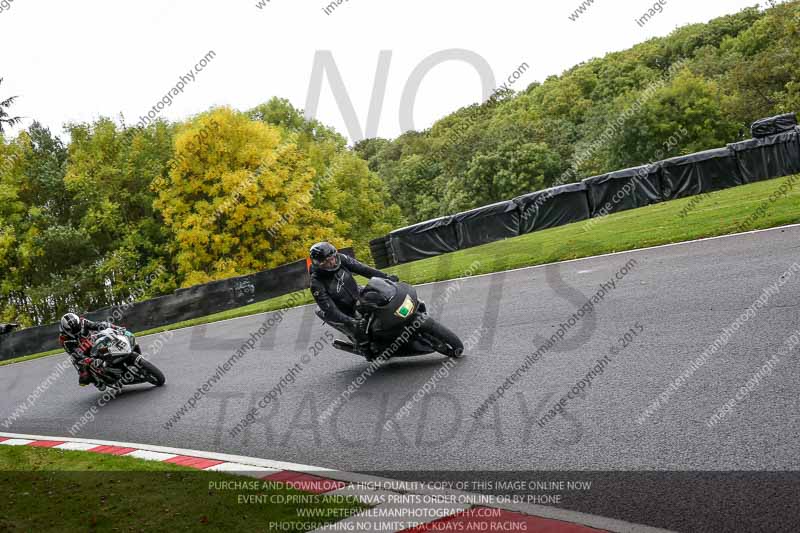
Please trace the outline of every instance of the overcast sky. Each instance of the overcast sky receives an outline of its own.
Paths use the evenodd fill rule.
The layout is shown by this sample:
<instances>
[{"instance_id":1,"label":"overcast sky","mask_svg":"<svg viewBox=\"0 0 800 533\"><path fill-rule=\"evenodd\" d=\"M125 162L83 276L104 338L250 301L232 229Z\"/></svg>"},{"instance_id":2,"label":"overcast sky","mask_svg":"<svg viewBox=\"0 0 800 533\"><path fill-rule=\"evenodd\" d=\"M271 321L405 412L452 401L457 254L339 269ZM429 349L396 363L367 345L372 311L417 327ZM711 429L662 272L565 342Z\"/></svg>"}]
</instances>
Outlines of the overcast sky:
<instances>
[{"instance_id":1,"label":"overcast sky","mask_svg":"<svg viewBox=\"0 0 800 533\"><path fill-rule=\"evenodd\" d=\"M315 54L320 50L330 50L340 70L362 128L366 124L381 49L392 51L382 112L377 131L381 137L394 137L402 131L399 116L402 93L413 70L432 54L449 49L466 49L485 59L500 84L524 62L530 66L515 87L519 89L589 59L671 32L675 27L738 11L756 2L739 0L662 0L664 10L641 27L636 21L654 5L650 0L596 0L575 22L569 19L582 0L551 2L496 0L481 2L470 0L346 0L328 15L322 10L332 0L271 0L260 10L256 0L213 1L207 0L67 1L43 0L15 0L0 12L0 76L6 78L0 88L0 97L20 95L12 113L25 116L25 127L35 118L61 135L63 123L124 115L127 123L135 124L211 50L217 55L159 115L177 121L221 104L245 110L276 96L288 98L295 106L305 109ZM448 61L436 67L423 79L414 108L415 127L422 130L448 113L482 98L481 79L475 68L462 61ZM354 132L349 131L326 77L316 117L352 139Z\"/></svg>"}]
</instances>

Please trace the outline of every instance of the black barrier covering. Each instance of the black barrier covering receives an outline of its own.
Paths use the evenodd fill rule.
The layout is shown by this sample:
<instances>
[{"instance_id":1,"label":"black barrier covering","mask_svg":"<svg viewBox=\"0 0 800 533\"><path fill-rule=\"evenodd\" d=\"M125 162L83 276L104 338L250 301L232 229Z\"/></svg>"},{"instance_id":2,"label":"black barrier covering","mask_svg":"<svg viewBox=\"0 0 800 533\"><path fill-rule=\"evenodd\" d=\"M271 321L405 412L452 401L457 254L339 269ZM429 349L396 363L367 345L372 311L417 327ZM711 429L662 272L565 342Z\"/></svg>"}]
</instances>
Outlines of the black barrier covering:
<instances>
[{"instance_id":1,"label":"black barrier covering","mask_svg":"<svg viewBox=\"0 0 800 533\"><path fill-rule=\"evenodd\" d=\"M598 176L587 178L583 181L587 188L591 213L591 217L603 216L612 213L645 206L662 201L661 167L657 164L652 164L621 170Z\"/></svg>"},{"instance_id":2,"label":"black barrier covering","mask_svg":"<svg viewBox=\"0 0 800 533\"><path fill-rule=\"evenodd\" d=\"M758 120L751 125L751 131L753 138L762 138L793 130L797 125L797 118L795 113L788 113Z\"/></svg>"},{"instance_id":3,"label":"black barrier covering","mask_svg":"<svg viewBox=\"0 0 800 533\"><path fill-rule=\"evenodd\" d=\"M519 207L520 213L520 234L524 234L539 230L585 220L590 218L590 209L586 184L579 182L564 185L530 193L518 197L513 200Z\"/></svg>"},{"instance_id":4,"label":"black barrier covering","mask_svg":"<svg viewBox=\"0 0 800 533\"><path fill-rule=\"evenodd\" d=\"M369 246L371 254L373 259L383 258L387 257L386 243L387 237L385 236L379 237L381 238L374 239L369 242Z\"/></svg>"},{"instance_id":5,"label":"black barrier covering","mask_svg":"<svg viewBox=\"0 0 800 533\"><path fill-rule=\"evenodd\" d=\"M797 127L793 131L785 132L765 138L753 139L727 145L736 155L738 165L746 182L753 182L800 173L800 142Z\"/></svg>"},{"instance_id":6,"label":"black barrier covering","mask_svg":"<svg viewBox=\"0 0 800 533\"><path fill-rule=\"evenodd\" d=\"M394 254L389 236L387 236L384 243L385 248L387 255L387 266L391 266L399 264L398 263L397 259Z\"/></svg>"},{"instance_id":7,"label":"black barrier covering","mask_svg":"<svg viewBox=\"0 0 800 533\"><path fill-rule=\"evenodd\" d=\"M453 216L456 231L458 248L463 249L488 243L519 235L520 215L517 204L512 201L504 201L464 212Z\"/></svg>"},{"instance_id":8,"label":"black barrier covering","mask_svg":"<svg viewBox=\"0 0 800 533\"><path fill-rule=\"evenodd\" d=\"M59 328L58 324L49 325L25 329L4 335L0 336L0 361L56 349L60 347L58 341L58 335Z\"/></svg>"},{"instance_id":9,"label":"black barrier covering","mask_svg":"<svg viewBox=\"0 0 800 533\"><path fill-rule=\"evenodd\" d=\"M399 263L403 263L456 251L458 250L458 239L456 233L454 220L452 216L447 216L420 223L390 232L391 245L394 256Z\"/></svg>"},{"instance_id":10,"label":"black barrier covering","mask_svg":"<svg viewBox=\"0 0 800 533\"><path fill-rule=\"evenodd\" d=\"M0 324L0 335L6 334L11 332L15 329L19 327L19 324L15 323L10 323L8 324Z\"/></svg>"},{"instance_id":11,"label":"black barrier covering","mask_svg":"<svg viewBox=\"0 0 800 533\"><path fill-rule=\"evenodd\" d=\"M545 191L539 191L513 199L520 209L520 234L616 212L645 206L662 201L735 186L751 182L800 173L800 127L795 127L797 116L793 113L761 120L753 124L754 133L761 134L789 129L772 136L731 144L727 147L698 153L588 178L579 184L571 184ZM459 248L459 236L463 245L480 244L490 238L490 231L469 244L470 233L462 229L461 235L453 229L452 217L442 217L390 233L389 251L385 258L391 264L399 264L455 251ZM501 230L499 238L508 237L506 228ZM473 210L479 213L494 206ZM384 258L379 249L377 255Z\"/></svg>"},{"instance_id":12,"label":"black barrier covering","mask_svg":"<svg viewBox=\"0 0 800 533\"><path fill-rule=\"evenodd\" d=\"M87 313L86 317L94 321L106 320L122 325L133 331L141 331L205 316L306 289L311 284L305 259L270 270L179 290L172 294L132 304L105 308ZM58 341L58 324L30 328L0 336L0 361L59 348ZM346 255L355 256L352 248L339 250Z\"/></svg>"},{"instance_id":13,"label":"black barrier covering","mask_svg":"<svg viewBox=\"0 0 800 533\"><path fill-rule=\"evenodd\" d=\"M389 238L387 235L373 240L369 243L371 255L376 268L381 269L396 264L391 249Z\"/></svg>"},{"instance_id":14,"label":"black barrier covering","mask_svg":"<svg viewBox=\"0 0 800 533\"><path fill-rule=\"evenodd\" d=\"M736 159L735 153L727 148L720 148L669 159L661 162L662 172L662 196L666 199L674 199L741 185L746 183Z\"/></svg>"}]
</instances>

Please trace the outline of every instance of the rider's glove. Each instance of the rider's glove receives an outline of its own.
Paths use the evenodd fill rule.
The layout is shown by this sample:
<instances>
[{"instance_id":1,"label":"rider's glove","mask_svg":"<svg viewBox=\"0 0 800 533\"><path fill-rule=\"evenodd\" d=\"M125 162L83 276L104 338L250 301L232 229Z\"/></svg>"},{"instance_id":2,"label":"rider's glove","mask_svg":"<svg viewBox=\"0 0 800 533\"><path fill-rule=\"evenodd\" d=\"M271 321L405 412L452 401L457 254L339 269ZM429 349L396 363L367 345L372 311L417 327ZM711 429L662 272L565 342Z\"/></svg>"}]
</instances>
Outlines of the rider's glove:
<instances>
[{"instance_id":1,"label":"rider's glove","mask_svg":"<svg viewBox=\"0 0 800 533\"><path fill-rule=\"evenodd\" d=\"M366 319L352 319L350 324L356 336L359 341L365 340L367 336L366 333L366 329L367 323Z\"/></svg>"}]
</instances>

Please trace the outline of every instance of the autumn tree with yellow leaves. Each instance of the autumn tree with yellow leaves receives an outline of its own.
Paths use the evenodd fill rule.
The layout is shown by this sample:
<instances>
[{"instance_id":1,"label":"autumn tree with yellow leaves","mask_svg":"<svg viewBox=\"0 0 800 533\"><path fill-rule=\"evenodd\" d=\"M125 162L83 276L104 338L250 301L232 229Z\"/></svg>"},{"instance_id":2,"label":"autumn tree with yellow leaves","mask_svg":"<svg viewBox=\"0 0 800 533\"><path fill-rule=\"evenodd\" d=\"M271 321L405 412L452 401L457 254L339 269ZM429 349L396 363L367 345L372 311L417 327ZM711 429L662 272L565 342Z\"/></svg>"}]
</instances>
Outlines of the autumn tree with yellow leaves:
<instances>
[{"instance_id":1,"label":"autumn tree with yellow leaves","mask_svg":"<svg viewBox=\"0 0 800 533\"><path fill-rule=\"evenodd\" d=\"M329 239L339 245L349 245L333 233L335 216L333 212L316 209L308 202L298 200L310 194L314 186L314 171L295 143L283 141L279 128L251 120L245 114L222 107L202 115L185 125L176 135L174 161L167 176L155 181L153 186L157 195L154 205L173 234L174 259L184 287L272 268L304 257L311 243ZM281 231L270 231L279 226Z\"/></svg>"}]
</instances>

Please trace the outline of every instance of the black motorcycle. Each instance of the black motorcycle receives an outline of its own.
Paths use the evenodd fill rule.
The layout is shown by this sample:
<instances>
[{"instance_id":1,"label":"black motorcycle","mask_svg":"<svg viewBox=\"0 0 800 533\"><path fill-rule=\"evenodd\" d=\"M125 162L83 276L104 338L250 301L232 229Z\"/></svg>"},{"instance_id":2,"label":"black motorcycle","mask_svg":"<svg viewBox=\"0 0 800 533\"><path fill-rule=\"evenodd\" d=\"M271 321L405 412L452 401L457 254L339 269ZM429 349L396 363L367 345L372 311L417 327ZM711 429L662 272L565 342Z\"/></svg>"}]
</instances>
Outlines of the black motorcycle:
<instances>
[{"instance_id":1,"label":"black motorcycle","mask_svg":"<svg viewBox=\"0 0 800 533\"><path fill-rule=\"evenodd\" d=\"M91 356L106 363L100 368L89 364L89 370L97 383L102 383L119 391L125 385L148 383L159 387L165 384L165 376L158 368L141 355L141 350L136 342L134 334L126 330L122 331L109 328L92 335L92 343Z\"/></svg>"},{"instance_id":2,"label":"black motorcycle","mask_svg":"<svg viewBox=\"0 0 800 533\"><path fill-rule=\"evenodd\" d=\"M365 357L370 360L380 357L385 358L413 357L437 352L452 358L459 358L463 355L464 347L458 336L428 315L424 302L419 299L413 286L376 277L371 279L367 285L360 289L359 298L356 308L359 317L367 320L366 332L368 337L368 343L358 343L353 339L348 337L350 341L335 340L333 346L337 349ZM329 324L342 333L349 335L348 331L334 324Z\"/></svg>"}]
</instances>

